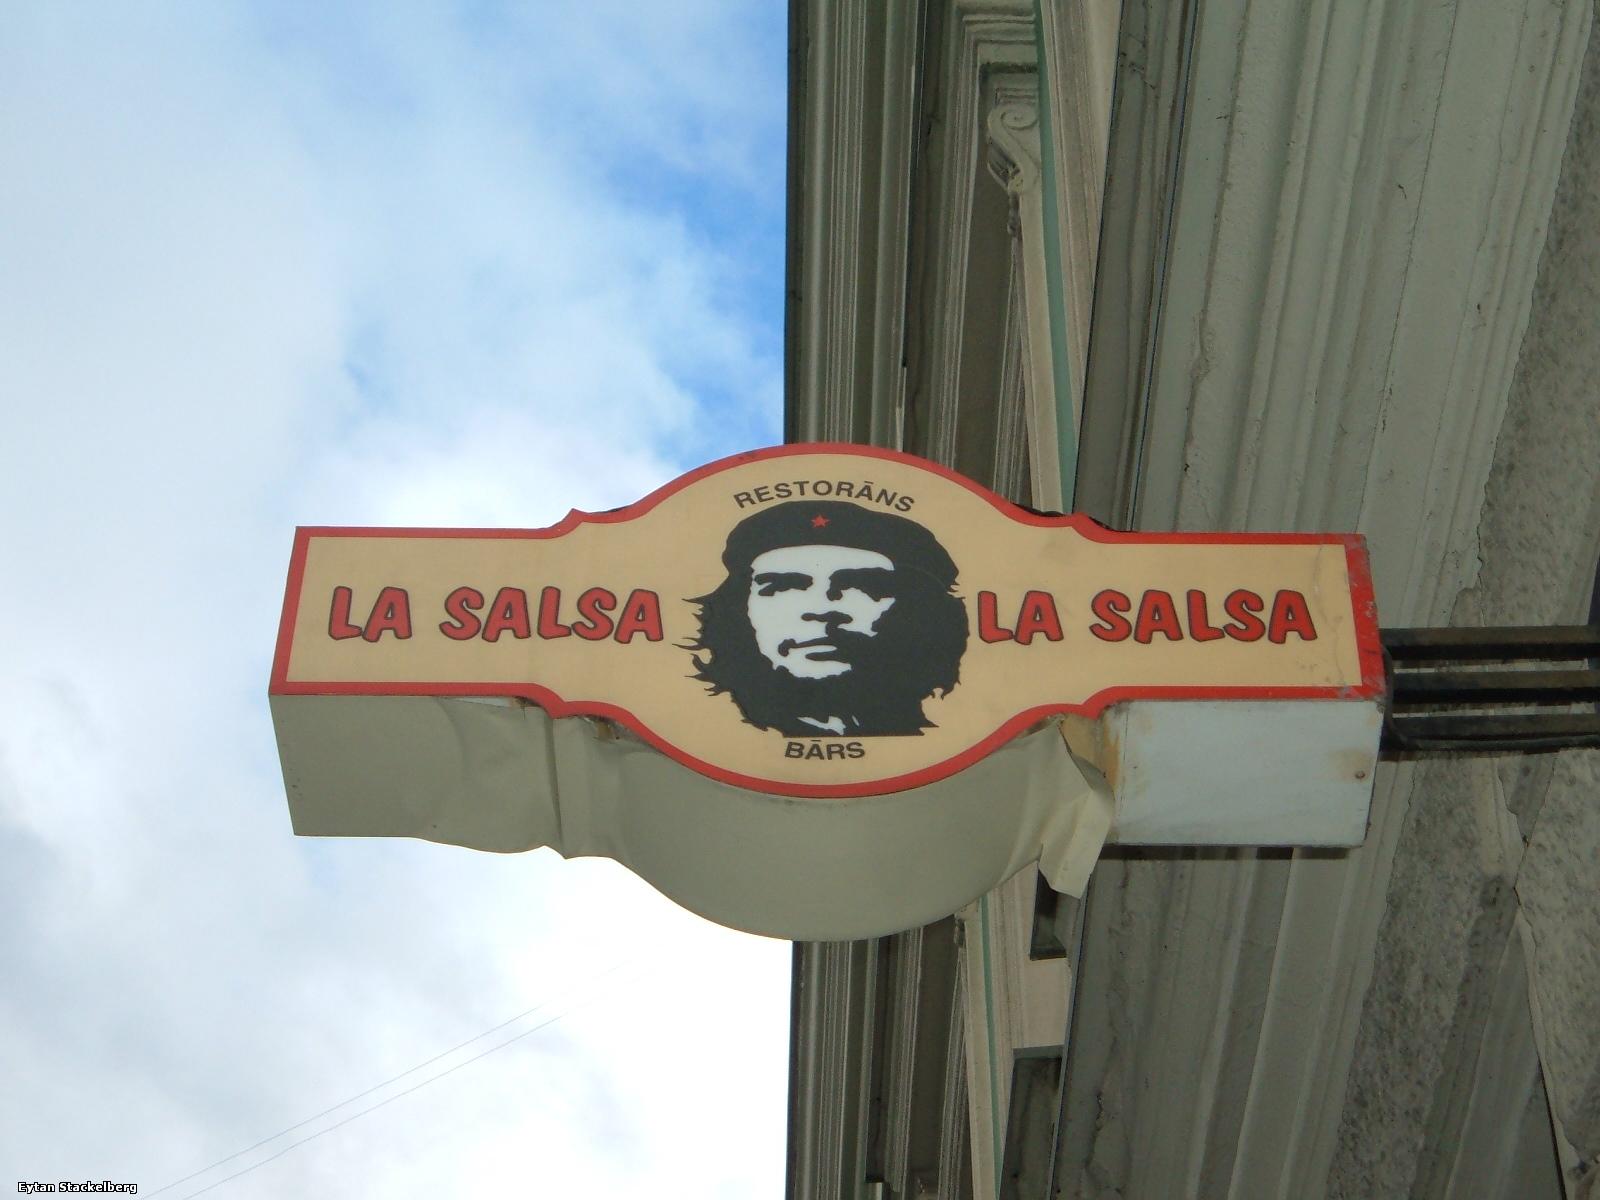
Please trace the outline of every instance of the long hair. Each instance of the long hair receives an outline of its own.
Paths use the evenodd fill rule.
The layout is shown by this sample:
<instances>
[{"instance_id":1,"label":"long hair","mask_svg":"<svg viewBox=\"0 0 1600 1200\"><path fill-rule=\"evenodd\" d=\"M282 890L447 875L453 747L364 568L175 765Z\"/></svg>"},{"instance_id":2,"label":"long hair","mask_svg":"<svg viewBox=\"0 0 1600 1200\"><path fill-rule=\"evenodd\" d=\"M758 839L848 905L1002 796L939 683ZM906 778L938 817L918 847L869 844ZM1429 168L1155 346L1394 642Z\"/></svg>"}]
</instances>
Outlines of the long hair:
<instances>
[{"instance_id":1,"label":"long hair","mask_svg":"<svg viewBox=\"0 0 1600 1200\"><path fill-rule=\"evenodd\" d=\"M970 633L965 605L954 592L957 571L947 552L924 526L905 518L838 501L783 503L750 516L731 531L722 559L728 575L713 592L690 600L699 607L699 636L684 648L693 652L694 678L709 684L711 694L729 694L748 724L794 736L817 736L820 731L800 718L848 715L855 723L849 734L865 736L917 734L931 725L922 712L922 700L949 693L959 682L959 665ZM850 546L882 553L894 563L895 601L878 621L874 637L842 630L834 635L850 647L851 670L841 675L813 679L799 678L771 664L759 650L748 613L754 559L769 549L810 544Z\"/></svg>"}]
</instances>

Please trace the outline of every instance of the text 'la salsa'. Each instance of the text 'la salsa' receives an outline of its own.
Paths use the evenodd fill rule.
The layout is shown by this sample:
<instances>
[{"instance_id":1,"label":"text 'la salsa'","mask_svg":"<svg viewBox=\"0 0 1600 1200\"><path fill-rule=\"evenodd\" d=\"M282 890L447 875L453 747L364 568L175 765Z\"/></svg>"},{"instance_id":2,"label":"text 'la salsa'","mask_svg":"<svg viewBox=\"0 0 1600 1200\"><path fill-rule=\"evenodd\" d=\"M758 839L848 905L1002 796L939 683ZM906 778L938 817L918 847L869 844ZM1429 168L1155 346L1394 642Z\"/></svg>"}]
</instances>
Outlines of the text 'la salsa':
<instances>
[{"instance_id":1,"label":"text 'la salsa'","mask_svg":"<svg viewBox=\"0 0 1600 1200\"><path fill-rule=\"evenodd\" d=\"M555 639L574 635L593 642L608 639L625 644L640 636L655 643L664 640L660 598L653 590L635 589L620 603L616 594L603 587L589 587L576 598L575 615L564 612L560 587L544 587L540 592L536 606L530 607L528 593L522 588L503 587L487 602L483 592L467 585L451 590L444 603L446 619L437 626L443 635L459 642L476 638L493 643L501 637ZM335 587L330 608L329 635L334 641L357 637L376 643L386 632L402 640L412 637L411 602L405 588L382 587L364 623L358 625L351 620L353 597L350 587Z\"/></svg>"},{"instance_id":2,"label":"text 'la salsa'","mask_svg":"<svg viewBox=\"0 0 1600 1200\"><path fill-rule=\"evenodd\" d=\"M1248 589L1234 589L1223 598L1220 610L1221 625L1213 623L1210 597L1200 589L1187 590L1181 608L1170 592L1157 589L1145 590L1137 603L1127 594L1112 588L1096 593L1089 606L1096 619L1088 631L1104 642L1132 641L1149 645L1157 636L1169 641L1191 640L1201 642L1229 639L1244 642L1259 641L1264 635L1270 643L1283 644L1291 634L1308 641L1318 638L1306 599L1298 590L1278 589L1269 606L1262 596ZM1037 637L1059 642L1064 638L1061 616L1054 596L1049 591L1031 590L1025 593L1010 625L1001 621L998 595L984 590L977 594L978 636L986 643L1013 641L1026 646Z\"/></svg>"}]
</instances>

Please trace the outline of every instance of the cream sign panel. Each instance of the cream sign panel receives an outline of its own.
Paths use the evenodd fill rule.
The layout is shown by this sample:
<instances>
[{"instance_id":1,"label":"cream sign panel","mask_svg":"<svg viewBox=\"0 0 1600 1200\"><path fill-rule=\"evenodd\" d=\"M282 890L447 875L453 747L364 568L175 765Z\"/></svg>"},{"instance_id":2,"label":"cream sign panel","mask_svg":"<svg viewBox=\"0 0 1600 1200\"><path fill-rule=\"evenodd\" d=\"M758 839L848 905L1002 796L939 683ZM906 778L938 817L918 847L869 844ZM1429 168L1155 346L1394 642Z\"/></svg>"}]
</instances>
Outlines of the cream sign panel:
<instances>
[{"instance_id":1,"label":"cream sign panel","mask_svg":"<svg viewBox=\"0 0 1600 1200\"><path fill-rule=\"evenodd\" d=\"M1049 713L1090 714L1124 699L1368 699L1383 695L1382 667L1363 543L1353 535L1115 534L1084 518L1032 515L953 473L906 455L841 445L783 447L730 458L691 473L624 510L572 515L547 530L301 528L297 534L273 677L273 694L521 696L559 715L588 714L614 719L674 758L717 779L764 791L806 796L873 795L949 776Z\"/></svg>"}]
</instances>

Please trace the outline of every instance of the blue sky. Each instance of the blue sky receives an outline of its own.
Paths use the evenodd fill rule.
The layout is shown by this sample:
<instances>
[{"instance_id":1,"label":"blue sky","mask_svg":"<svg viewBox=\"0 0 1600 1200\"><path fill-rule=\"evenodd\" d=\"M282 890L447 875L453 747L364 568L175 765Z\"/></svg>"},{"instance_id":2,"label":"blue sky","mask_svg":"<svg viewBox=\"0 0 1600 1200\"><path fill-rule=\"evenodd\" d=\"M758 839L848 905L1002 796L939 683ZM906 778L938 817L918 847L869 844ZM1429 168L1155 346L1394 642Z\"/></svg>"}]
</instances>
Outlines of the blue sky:
<instances>
[{"instance_id":1,"label":"blue sky","mask_svg":"<svg viewBox=\"0 0 1600 1200\"><path fill-rule=\"evenodd\" d=\"M161 1195L187 1197L314 1134L318 1137L205 1194L239 1198L306 1194L758 1197L782 1192L789 946L732 933L680 912L615 865L535 853L501 857L408 841L308 841L291 837L265 702L266 676L294 524L548 525L568 510L626 504L698 462L780 439L784 68L784 6L695 1L662 5L187 5L21 6L0 38L0 397L9 419L0 451L0 516L10 570L0 596L7 667L0 675L0 1001L0 1171L15 1179L112 1178L151 1192L550 1000L549 1008ZM555 1016L560 1019L475 1062L464 1060Z\"/></svg>"}]
</instances>

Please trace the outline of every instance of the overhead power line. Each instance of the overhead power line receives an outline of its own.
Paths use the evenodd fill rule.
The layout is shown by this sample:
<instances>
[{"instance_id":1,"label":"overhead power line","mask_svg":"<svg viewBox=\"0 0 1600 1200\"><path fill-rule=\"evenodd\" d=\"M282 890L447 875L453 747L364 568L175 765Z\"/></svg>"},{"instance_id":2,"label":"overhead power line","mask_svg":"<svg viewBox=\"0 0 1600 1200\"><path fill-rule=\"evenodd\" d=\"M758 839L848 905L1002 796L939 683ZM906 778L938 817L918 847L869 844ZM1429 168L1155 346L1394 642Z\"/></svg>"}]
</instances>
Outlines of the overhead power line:
<instances>
[{"instance_id":1,"label":"overhead power line","mask_svg":"<svg viewBox=\"0 0 1600 1200\"><path fill-rule=\"evenodd\" d=\"M186 1195L182 1200L189 1200L266 1165L296 1148L352 1122L555 1023L575 1011L596 986L627 968L629 963L619 963L587 981L571 1004L553 1016L483 1051L312 1134L298 1140L245 1168ZM524 1019L551 1007L556 1000L544 1001L393 1076L223 1158L148 1193L155 1196L184 1184L336 1112ZM639 964L631 974L642 974L648 964Z\"/></svg>"}]
</instances>

